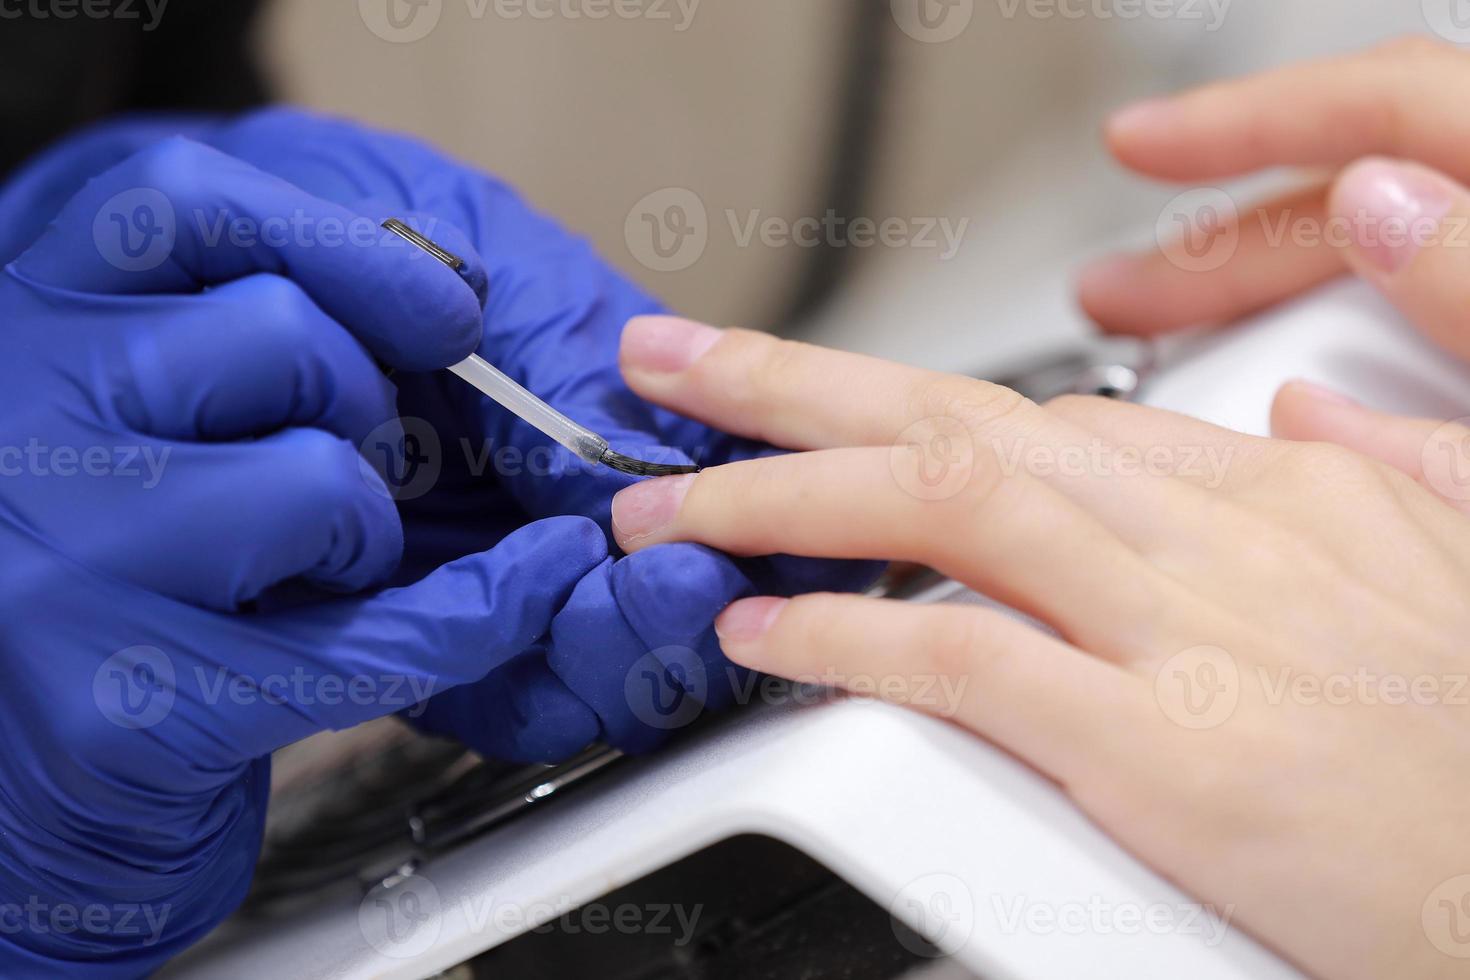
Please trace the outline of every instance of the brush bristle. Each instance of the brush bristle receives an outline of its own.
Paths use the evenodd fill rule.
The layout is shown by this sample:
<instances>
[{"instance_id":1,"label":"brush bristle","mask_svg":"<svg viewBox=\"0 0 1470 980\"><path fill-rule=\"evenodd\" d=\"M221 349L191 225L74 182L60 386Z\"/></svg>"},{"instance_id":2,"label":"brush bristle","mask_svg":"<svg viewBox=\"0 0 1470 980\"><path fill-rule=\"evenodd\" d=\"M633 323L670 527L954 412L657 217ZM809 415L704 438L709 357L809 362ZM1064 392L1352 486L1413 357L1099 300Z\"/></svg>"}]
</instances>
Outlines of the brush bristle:
<instances>
[{"instance_id":1,"label":"brush bristle","mask_svg":"<svg viewBox=\"0 0 1470 980\"><path fill-rule=\"evenodd\" d=\"M695 465L677 465L653 463L639 460L608 450L602 456L601 463L619 472L640 477L658 477L699 473L702 467Z\"/></svg>"}]
</instances>

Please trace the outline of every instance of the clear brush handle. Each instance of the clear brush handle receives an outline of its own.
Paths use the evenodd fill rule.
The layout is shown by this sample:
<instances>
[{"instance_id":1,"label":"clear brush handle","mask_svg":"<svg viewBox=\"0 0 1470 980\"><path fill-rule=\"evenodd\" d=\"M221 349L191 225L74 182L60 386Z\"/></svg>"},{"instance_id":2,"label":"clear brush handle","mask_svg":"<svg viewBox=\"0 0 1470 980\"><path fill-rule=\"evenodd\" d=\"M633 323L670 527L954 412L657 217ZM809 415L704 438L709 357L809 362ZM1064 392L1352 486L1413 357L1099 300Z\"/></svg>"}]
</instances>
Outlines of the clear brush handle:
<instances>
[{"instance_id":1,"label":"clear brush handle","mask_svg":"<svg viewBox=\"0 0 1470 980\"><path fill-rule=\"evenodd\" d=\"M602 463L609 450L606 440L557 411L478 355L472 355L465 360L450 367L450 371L496 402L584 460L594 464Z\"/></svg>"},{"instance_id":2,"label":"clear brush handle","mask_svg":"<svg viewBox=\"0 0 1470 980\"><path fill-rule=\"evenodd\" d=\"M557 411L479 356L472 356L449 368L451 372L585 461L638 477L654 477L694 473L701 469L696 465L663 464L645 461L613 452L606 440ZM464 261L422 235L397 218L390 218L383 223L383 228L418 247L455 271L462 271Z\"/></svg>"}]
</instances>

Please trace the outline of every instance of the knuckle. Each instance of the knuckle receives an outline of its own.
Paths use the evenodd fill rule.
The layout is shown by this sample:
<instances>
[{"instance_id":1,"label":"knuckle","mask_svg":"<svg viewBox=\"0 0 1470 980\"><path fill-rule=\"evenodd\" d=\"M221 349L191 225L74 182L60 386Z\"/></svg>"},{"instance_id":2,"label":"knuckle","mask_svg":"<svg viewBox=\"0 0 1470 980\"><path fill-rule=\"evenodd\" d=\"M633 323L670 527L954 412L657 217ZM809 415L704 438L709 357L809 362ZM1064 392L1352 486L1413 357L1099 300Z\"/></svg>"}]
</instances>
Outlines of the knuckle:
<instances>
[{"instance_id":1,"label":"knuckle","mask_svg":"<svg viewBox=\"0 0 1470 980\"><path fill-rule=\"evenodd\" d=\"M358 450L347 441L322 430L304 429L298 431L291 449L293 465L304 484L301 500L310 506L331 505L351 499L366 489Z\"/></svg>"},{"instance_id":2,"label":"knuckle","mask_svg":"<svg viewBox=\"0 0 1470 980\"><path fill-rule=\"evenodd\" d=\"M1014 426L1035 405L1013 390L978 380L946 376L926 379L917 384L910 398L913 414L919 418L943 417L955 419L974 435L1004 431Z\"/></svg>"},{"instance_id":3,"label":"knuckle","mask_svg":"<svg viewBox=\"0 0 1470 980\"><path fill-rule=\"evenodd\" d=\"M249 316L252 341L270 345L272 350L296 351L312 349L320 339L321 314L309 296L295 283L281 276L265 274L255 277L251 288Z\"/></svg>"},{"instance_id":4,"label":"knuckle","mask_svg":"<svg viewBox=\"0 0 1470 980\"><path fill-rule=\"evenodd\" d=\"M1290 454L1278 467L1281 478L1291 484L1312 488L1328 513L1350 514L1357 518L1370 515L1383 527L1387 522L1403 520L1422 497L1423 487L1414 477L1380 461L1331 444L1309 444L1296 454Z\"/></svg>"},{"instance_id":5,"label":"knuckle","mask_svg":"<svg viewBox=\"0 0 1470 980\"><path fill-rule=\"evenodd\" d=\"M786 389L794 385L802 383L804 379L803 367L810 353L809 346L799 342L780 338L765 338L762 369L765 388Z\"/></svg>"},{"instance_id":6,"label":"knuckle","mask_svg":"<svg viewBox=\"0 0 1470 980\"><path fill-rule=\"evenodd\" d=\"M1311 443L1292 446L1267 469L1267 473L1292 483L1318 487L1351 487L1381 481L1381 465L1348 449L1329 443Z\"/></svg>"},{"instance_id":7,"label":"knuckle","mask_svg":"<svg viewBox=\"0 0 1470 980\"><path fill-rule=\"evenodd\" d=\"M1377 54L1396 58L1413 59L1450 53L1459 53L1457 49L1445 41L1421 35L1405 35L1390 39L1379 44L1373 51Z\"/></svg>"},{"instance_id":8,"label":"knuckle","mask_svg":"<svg viewBox=\"0 0 1470 980\"><path fill-rule=\"evenodd\" d=\"M1042 406L1047 412L1070 419L1085 419L1094 417L1107 408L1115 404L1100 396L1073 394L1063 394L1049 400Z\"/></svg>"},{"instance_id":9,"label":"knuckle","mask_svg":"<svg viewBox=\"0 0 1470 980\"><path fill-rule=\"evenodd\" d=\"M141 151L138 156L138 170L145 183L171 197L180 198L186 201L196 199L204 183L210 151L202 145L182 136L173 136Z\"/></svg>"},{"instance_id":10,"label":"knuckle","mask_svg":"<svg viewBox=\"0 0 1470 980\"><path fill-rule=\"evenodd\" d=\"M1283 594L1290 594L1307 583L1340 577L1340 570L1314 537L1289 515L1276 514L1271 508L1271 501L1280 498L1279 494L1268 491L1260 500L1217 499L1201 523L1218 529L1223 539L1231 542L1232 562L1242 570L1241 579L1267 590L1281 590ZM1165 570L1180 570L1177 553L1165 542L1143 552L1152 563Z\"/></svg>"},{"instance_id":11,"label":"knuckle","mask_svg":"<svg viewBox=\"0 0 1470 980\"><path fill-rule=\"evenodd\" d=\"M769 392L804 383L802 367L810 348L800 342L777 338L754 331L736 329L728 331L718 346L720 356L736 369L722 369L720 380L736 405L755 413L769 402ZM710 358L701 360L702 367Z\"/></svg>"},{"instance_id":12,"label":"knuckle","mask_svg":"<svg viewBox=\"0 0 1470 980\"><path fill-rule=\"evenodd\" d=\"M1247 529L1247 533L1236 535L1235 554L1240 566L1249 570L1250 579L1259 583L1274 583L1284 588L1294 588L1304 579L1310 579L1324 573L1319 552L1299 533L1269 521L1241 521L1239 525Z\"/></svg>"},{"instance_id":13,"label":"knuckle","mask_svg":"<svg viewBox=\"0 0 1470 980\"><path fill-rule=\"evenodd\" d=\"M1019 475L1006 473L1002 466L997 462L993 465L976 466L971 475L962 499L964 508L971 517L982 522L994 519L995 513L1005 507L1008 493Z\"/></svg>"},{"instance_id":14,"label":"knuckle","mask_svg":"<svg viewBox=\"0 0 1470 980\"><path fill-rule=\"evenodd\" d=\"M996 658L1002 654L997 644L984 644L981 633L986 617L974 609L957 608L935 608L919 630L917 638L920 645L916 665L919 671L929 671L936 675L956 679L990 672L994 667Z\"/></svg>"},{"instance_id":15,"label":"knuckle","mask_svg":"<svg viewBox=\"0 0 1470 980\"><path fill-rule=\"evenodd\" d=\"M316 314L315 304L300 286L286 277L272 274L264 274L256 277L256 294L251 299L257 306L256 313L277 319L291 321L293 325Z\"/></svg>"},{"instance_id":16,"label":"knuckle","mask_svg":"<svg viewBox=\"0 0 1470 980\"><path fill-rule=\"evenodd\" d=\"M832 645L828 639L830 631L823 625L831 622L834 614L840 614L839 606L844 597L823 593L811 593L793 598L786 609L781 612L771 630L771 637L778 637L782 648L794 652L797 657L815 656L819 667L836 669L839 665L834 662L834 655L839 655L844 651L831 649Z\"/></svg>"}]
</instances>

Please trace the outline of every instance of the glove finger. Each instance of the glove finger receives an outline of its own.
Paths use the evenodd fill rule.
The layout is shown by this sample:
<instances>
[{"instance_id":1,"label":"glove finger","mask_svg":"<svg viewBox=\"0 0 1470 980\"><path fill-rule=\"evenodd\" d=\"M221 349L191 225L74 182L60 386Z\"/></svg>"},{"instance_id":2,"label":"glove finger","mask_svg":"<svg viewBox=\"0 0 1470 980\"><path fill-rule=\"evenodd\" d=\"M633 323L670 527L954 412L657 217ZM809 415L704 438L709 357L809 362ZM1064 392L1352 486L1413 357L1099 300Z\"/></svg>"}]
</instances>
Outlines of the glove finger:
<instances>
[{"instance_id":1,"label":"glove finger","mask_svg":"<svg viewBox=\"0 0 1470 980\"><path fill-rule=\"evenodd\" d=\"M581 582L552 625L553 644L544 657L530 653L495 671L483 681L435 698L418 724L426 730L457 738L490 757L530 762L553 762L569 757L600 736L623 751L647 752L703 716L706 709L722 710L748 697L753 675L725 659L712 626L715 617L733 601L759 591L736 563L709 548L675 543L650 549L616 562L606 562Z\"/></svg>"},{"instance_id":2,"label":"glove finger","mask_svg":"<svg viewBox=\"0 0 1470 980\"><path fill-rule=\"evenodd\" d=\"M389 215L364 215L312 196L289 183L209 147L181 138L172 138L140 152L89 183L67 205L38 242L16 262L19 273L32 282L65 290L108 294L185 293L261 272L280 274L297 282L328 315L348 328L381 360L404 370L433 370L458 362L475 349L481 336L481 311L473 289L455 271L378 225Z\"/></svg>"},{"instance_id":3,"label":"glove finger","mask_svg":"<svg viewBox=\"0 0 1470 980\"><path fill-rule=\"evenodd\" d=\"M204 133L201 141L323 199L344 206L357 213L397 217L467 263L461 272L483 305L488 295L485 268L467 234L418 204L418 187L446 169L442 155L412 138L368 128L354 122L288 107L269 107ZM441 213L458 214L463 208L440 208Z\"/></svg>"},{"instance_id":4,"label":"glove finger","mask_svg":"<svg viewBox=\"0 0 1470 980\"><path fill-rule=\"evenodd\" d=\"M342 729L391 713L409 710L431 697L477 680L542 642L557 611L566 603L578 582L606 559L606 542L591 522L568 518L527 525L492 550L448 564L416 584L362 599L346 600L257 617L229 620L239 643L223 642L221 666L249 690L280 689L275 677L297 678L281 697L260 701L228 716L232 742L238 757L252 758L324 729Z\"/></svg>"},{"instance_id":5,"label":"glove finger","mask_svg":"<svg viewBox=\"0 0 1470 980\"><path fill-rule=\"evenodd\" d=\"M456 190L440 187L446 174L466 170L421 140L390 131L382 131L350 120L288 106L272 106L240 116L206 134L201 141L283 179L319 197L346 205L366 198L424 212L460 214L464 207ZM433 201L438 207L425 207L425 201Z\"/></svg>"},{"instance_id":6,"label":"glove finger","mask_svg":"<svg viewBox=\"0 0 1470 980\"><path fill-rule=\"evenodd\" d=\"M545 660L545 649L538 647L509 661L476 683L468 684L436 696L432 701L404 712L404 716L426 732L456 739L487 758L524 763L557 763L573 756L598 739L601 727L595 714L552 672Z\"/></svg>"},{"instance_id":7,"label":"glove finger","mask_svg":"<svg viewBox=\"0 0 1470 980\"><path fill-rule=\"evenodd\" d=\"M618 339L626 319L660 309L656 302L606 264L587 244L528 207L512 190L489 178L471 174L454 181L427 181L415 188L418 208L427 213L461 213L471 201L467 229L473 235L490 282L480 354L564 414L606 437L615 450L636 457L671 463L688 462L687 448L702 449L711 437L707 429L695 447L670 446L652 406L629 391L617 367ZM491 401L476 397L464 403L481 421L486 440L496 447L510 447L527 463L499 475L521 505L534 515L579 514L605 522L611 496L630 482L625 476L581 461Z\"/></svg>"},{"instance_id":8,"label":"glove finger","mask_svg":"<svg viewBox=\"0 0 1470 980\"><path fill-rule=\"evenodd\" d=\"M430 214L456 215L478 244L482 261L471 266L487 269L492 281L481 354L577 419L608 437L615 449L634 456L659 455L664 446L676 448L710 466L755 453L760 444L729 437L632 397L616 368L617 341L628 318L661 311L663 306L611 269L589 246L528 206L508 186L455 163L419 141L294 109L272 108L252 114L209 135L210 143L320 196L368 212L398 206L424 218L417 226L453 253L466 257L476 251L452 224L430 225ZM492 403L477 399L466 403L485 416L498 445L517 445L522 453L542 448L558 460L541 467L560 471L570 459L531 428L522 426ZM548 506L542 513L588 512ZM614 479L605 491L623 484Z\"/></svg>"},{"instance_id":9,"label":"glove finger","mask_svg":"<svg viewBox=\"0 0 1470 980\"><path fill-rule=\"evenodd\" d=\"M759 444L730 437L651 406L630 392L616 367L618 340L627 318L661 310L660 305L609 267L588 245L530 208L506 185L450 162L418 141L288 109L270 109L251 115L209 136L215 145L320 196L372 213L397 206L422 217L415 225L453 253L470 258L477 251L455 226L432 220L434 214L455 214L478 243L480 260L470 265L489 274L485 338L478 352L577 421L598 431L621 453L660 462L718 463L754 454ZM538 516L573 513L605 521L609 498L630 480L604 468L589 467L497 405L466 390L454 393L463 412L481 418L486 438L496 449L508 448L528 463L499 474L521 504Z\"/></svg>"},{"instance_id":10,"label":"glove finger","mask_svg":"<svg viewBox=\"0 0 1470 980\"><path fill-rule=\"evenodd\" d=\"M166 445L155 465L153 480L123 485L104 479L56 480L47 492L74 495L74 500L50 502L50 513L94 515L83 533L48 528L64 550L90 566L180 600L212 609L235 611L277 585L297 578L335 592L356 592L391 576L402 554L402 529L389 491L349 442L321 430L297 427L248 443Z\"/></svg>"},{"instance_id":11,"label":"glove finger","mask_svg":"<svg viewBox=\"0 0 1470 980\"><path fill-rule=\"evenodd\" d=\"M151 144L178 134L198 139L218 125L213 119L199 116L132 118L107 121L88 127L40 152L0 185L0 265L8 264L36 241L45 230L47 224L91 178L107 170Z\"/></svg>"},{"instance_id":12,"label":"glove finger","mask_svg":"<svg viewBox=\"0 0 1470 980\"><path fill-rule=\"evenodd\" d=\"M380 427L396 428L396 391L363 346L288 279L264 273L237 280L195 297L120 298L137 318L139 303L155 304L158 315L144 317L148 327L130 332L124 341L127 373L117 405L122 420L134 430L169 439L219 441L263 435L292 425L319 428L360 446Z\"/></svg>"},{"instance_id":13,"label":"glove finger","mask_svg":"<svg viewBox=\"0 0 1470 980\"><path fill-rule=\"evenodd\" d=\"M712 626L715 617L734 600L755 593L751 582L729 559L709 549L679 543L653 548L616 562L609 561L583 580L552 624L552 644L547 660L551 670L598 715L606 742L632 753L648 752L704 715L705 709L729 707L749 675L724 659Z\"/></svg>"},{"instance_id":14,"label":"glove finger","mask_svg":"<svg viewBox=\"0 0 1470 980\"><path fill-rule=\"evenodd\" d=\"M672 730L685 726L688 711L683 688L670 676L656 654L649 651L623 615L612 591L612 559L606 560L577 584L564 608L553 618L547 663L559 679L594 712L600 723L603 741L628 753L647 753L662 744Z\"/></svg>"},{"instance_id":15,"label":"glove finger","mask_svg":"<svg viewBox=\"0 0 1470 980\"><path fill-rule=\"evenodd\" d=\"M680 543L658 546L634 554L618 562L613 568L612 587L619 608L647 650L651 650L686 696L711 709L720 710L731 706L750 674L726 660L713 627L714 619L735 600L760 594L750 578L731 559L711 549L692 544ZM627 685L632 696L643 700L635 714L656 716L659 725L693 721L696 713L671 697L652 698L657 689L647 679Z\"/></svg>"}]
</instances>

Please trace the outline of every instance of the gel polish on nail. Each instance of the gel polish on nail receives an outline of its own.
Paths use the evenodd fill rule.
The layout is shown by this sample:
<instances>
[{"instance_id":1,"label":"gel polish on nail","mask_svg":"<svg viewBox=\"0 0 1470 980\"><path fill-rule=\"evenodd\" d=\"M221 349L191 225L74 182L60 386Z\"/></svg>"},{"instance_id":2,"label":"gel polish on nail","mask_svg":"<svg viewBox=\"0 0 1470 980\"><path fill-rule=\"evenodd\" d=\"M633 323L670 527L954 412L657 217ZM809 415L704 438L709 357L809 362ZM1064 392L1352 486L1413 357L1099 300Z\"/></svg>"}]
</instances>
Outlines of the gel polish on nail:
<instances>
[{"instance_id":1,"label":"gel polish on nail","mask_svg":"<svg viewBox=\"0 0 1470 980\"><path fill-rule=\"evenodd\" d=\"M1403 269L1438 232L1442 220L1454 208L1454 194L1441 178L1420 168L1390 160L1372 160L1356 165L1342 178L1335 196L1334 211L1349 223L1354 244L1362 255L1382 273L1391 275Z\"/></svg>"}]
</instances>

